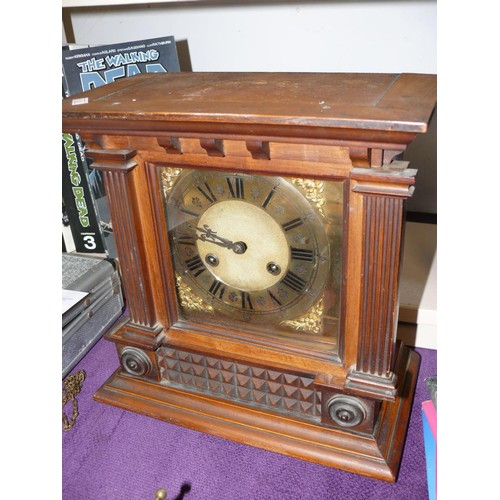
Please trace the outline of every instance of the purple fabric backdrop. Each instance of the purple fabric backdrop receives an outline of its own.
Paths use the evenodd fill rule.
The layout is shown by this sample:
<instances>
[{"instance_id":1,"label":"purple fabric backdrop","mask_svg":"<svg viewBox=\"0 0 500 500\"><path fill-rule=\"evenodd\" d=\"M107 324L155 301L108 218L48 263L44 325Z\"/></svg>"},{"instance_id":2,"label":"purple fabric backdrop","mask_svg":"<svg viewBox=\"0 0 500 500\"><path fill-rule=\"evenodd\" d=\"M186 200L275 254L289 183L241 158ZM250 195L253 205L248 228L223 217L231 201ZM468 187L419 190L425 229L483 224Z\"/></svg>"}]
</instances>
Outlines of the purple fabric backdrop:
<instances>
[{"instance_id":1,"label":"purple fabric backdrop","mask_svg":"<svg viewBox=\"0 0 500 500\"><path fill-rule=\"evenodd\" d=\"M393 484L367 478L236 443L109 406L92 400L93 394L119 365L113 344L102 338L73 371L84 370L87 376L78 398L80 414L73 429L63 433L62 468L63 486L63 500L154 500L156 490L162 486L168 491L168 499L201 500L315 500L328 499L359 500L371 499L424 500L428 498L422 429L421 402L430 398L423 379L437 374L436 350L416 349L422 359L407 439L397 483Z\"/></svg>"}]
</instances>

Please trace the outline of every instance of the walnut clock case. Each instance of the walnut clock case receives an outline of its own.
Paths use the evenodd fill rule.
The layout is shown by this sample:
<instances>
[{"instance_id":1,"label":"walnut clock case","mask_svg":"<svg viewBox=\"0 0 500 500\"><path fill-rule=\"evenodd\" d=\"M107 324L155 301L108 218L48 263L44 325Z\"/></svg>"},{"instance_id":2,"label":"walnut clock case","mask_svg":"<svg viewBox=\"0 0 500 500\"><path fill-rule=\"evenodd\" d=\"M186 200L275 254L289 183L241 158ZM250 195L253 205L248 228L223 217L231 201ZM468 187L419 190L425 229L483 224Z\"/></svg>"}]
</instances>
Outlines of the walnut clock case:
<instances>
[{"instance_id":1,"label":"walnut clock case","mask_svg":"<svg viewBox=\"0 0 500 500\"><path fill-rule=\"evenodd\" d=\"M418 134L425 133L435 105L436 83L435 75L400 74L179 73L138 75L67 99L63 102L63 130L81 134L94 167L104 173L128 315L106 335L116 346L121 366L94 396L99 401L240 442L391 482L397 478L419 365L418 355L396 341L398 285L403 236L405 200L413 194L416 172L399 156Z\"/></svg>"}]
</instances>

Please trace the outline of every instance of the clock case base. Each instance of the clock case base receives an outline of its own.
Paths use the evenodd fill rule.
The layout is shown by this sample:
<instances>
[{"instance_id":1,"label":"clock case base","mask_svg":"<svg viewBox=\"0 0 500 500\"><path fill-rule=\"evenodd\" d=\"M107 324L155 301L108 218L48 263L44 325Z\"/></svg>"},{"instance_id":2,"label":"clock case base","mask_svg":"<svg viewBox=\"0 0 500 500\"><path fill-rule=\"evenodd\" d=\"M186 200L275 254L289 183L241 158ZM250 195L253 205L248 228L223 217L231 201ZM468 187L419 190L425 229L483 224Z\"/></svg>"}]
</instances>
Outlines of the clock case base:
<instances>
[{"instance_id":1,"label":"clock case base","mask_svg":"<svg viewBox=\"0 0 500 500\"><path fill-rule=\"evenodd\" d=\"M393 402L387 401L382 402L373 433L360 433L297 419L282 413L266 411L231 401L164 385L129 375L118 369L94 395L95 400L181 426L282 454L390 482L396 481L406 435L420 363L420 358L417 353L405 346L399 346L397 363L404 373L399 394Z\"/></svg>"}]
</instances>

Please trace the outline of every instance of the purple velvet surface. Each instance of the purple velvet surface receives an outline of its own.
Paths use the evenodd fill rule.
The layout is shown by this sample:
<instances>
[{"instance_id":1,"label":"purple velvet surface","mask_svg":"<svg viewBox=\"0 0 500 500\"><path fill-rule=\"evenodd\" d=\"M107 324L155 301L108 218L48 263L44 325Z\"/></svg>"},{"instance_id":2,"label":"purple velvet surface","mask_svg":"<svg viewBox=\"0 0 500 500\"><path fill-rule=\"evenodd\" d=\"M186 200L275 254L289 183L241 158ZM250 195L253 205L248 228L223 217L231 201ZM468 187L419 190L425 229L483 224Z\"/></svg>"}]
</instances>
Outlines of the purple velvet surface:
<instances>
[{"instance_id":1,"label":"purple velvet surface","mask_svg":"<svg viewBox=\"0 0 500 500\"><path fill-rule=\"evenodd\" d=\"M282 500L333 499L356 500L373 499L424 500L428 498L422 428L421 403L430 397L423 381L426 377L436 375L436 350L416 349L422 359L407 438L398 479L394 484L367 478L211 436L93 401L93 394L117 368L118 361L113 344L102 338L73 371L84 370L87 376L78 398L80 414L73 429L63 433L63 447L62 454L63 500L154 500L156 490L162 486L168 491L168 500L184 498L184 500Z\"/></svg>"}]
</instances>

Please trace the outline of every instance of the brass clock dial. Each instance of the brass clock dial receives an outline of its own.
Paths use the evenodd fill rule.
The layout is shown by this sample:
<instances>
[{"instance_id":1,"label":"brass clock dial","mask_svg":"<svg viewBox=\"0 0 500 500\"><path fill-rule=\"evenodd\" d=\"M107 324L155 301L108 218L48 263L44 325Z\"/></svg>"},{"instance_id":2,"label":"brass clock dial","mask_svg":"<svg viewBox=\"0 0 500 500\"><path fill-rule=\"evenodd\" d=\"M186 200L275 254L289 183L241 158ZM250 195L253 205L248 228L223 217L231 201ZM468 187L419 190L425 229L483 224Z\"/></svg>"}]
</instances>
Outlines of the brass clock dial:
<instances>
[{"instance_id":1,"label":"brass clock dial","mask_svg":"<svg viewBox=\"0 0 500 500\"><path fill-rule=\"evenodd\" d=\"M195 293L218 312L233 318L254 322L282 321L294 318L306 312L320 297L327 279L330 260L328 242L323 223L313 206L293 184L284 178L217 172L186 171L178 178L167 200L168 223L176 270Z\"/></svg>"}]
</instances>

